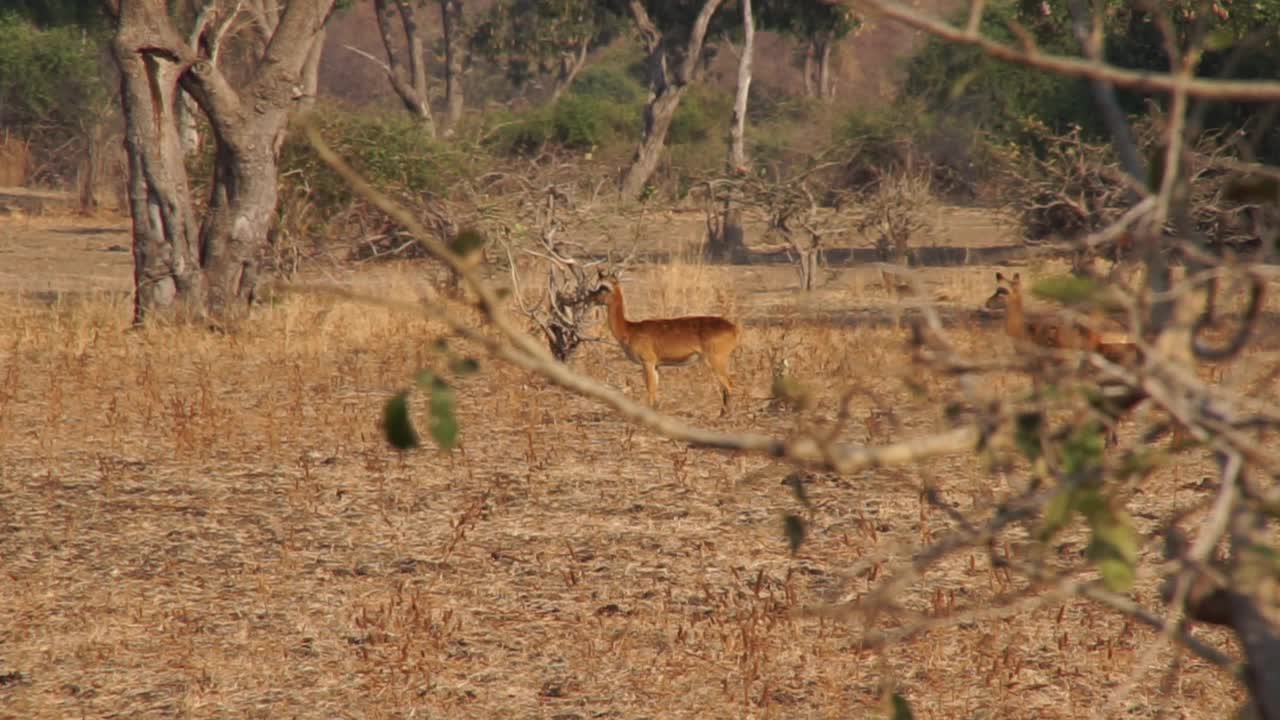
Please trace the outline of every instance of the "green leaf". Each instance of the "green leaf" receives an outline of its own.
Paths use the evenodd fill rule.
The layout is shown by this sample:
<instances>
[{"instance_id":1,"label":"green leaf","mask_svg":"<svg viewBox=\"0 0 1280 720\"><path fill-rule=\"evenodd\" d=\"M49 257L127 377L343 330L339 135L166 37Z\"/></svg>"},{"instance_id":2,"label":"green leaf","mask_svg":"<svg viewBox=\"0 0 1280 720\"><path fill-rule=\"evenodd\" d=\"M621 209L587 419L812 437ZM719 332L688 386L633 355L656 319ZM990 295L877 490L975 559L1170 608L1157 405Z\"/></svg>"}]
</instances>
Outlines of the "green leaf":
<instances>
[{"instance_id":1,"label":"green leaf","mask_svg":"<svg viewBox=\"0 0 1280 720\"><path fill-rule=\"evenodd\" d=\"M804 520L798 516L793 514L789 514L784 517L784 531L789 543L791 553L795 554L806 539L807 530Z\"/></svg>"},{"instance_id":2,"label":"green leaf","mask_svg":"<svg viewBox=\"0 0 1280 720\"><path fill-rule=\"evenodd\" d=\"M463 376L473 374L479 370L479 364L476 359L469 357L463 358L455 358L451 359L449 366L450 371L456 375Z\"/></svg>"},{"instance_id":3,"label":"green leaf","mask_svg":"<svg viewBox=\"0 0 1280 720\"><path fill-rule=\"evenodd\" d=\"M1015 420L1015 444L1019 451L1029 460L1034 461L1042 454L1041 435L1043 424L1043 415L1038 412L1025 412L1018 414Z\"/></svg>"},{"instance_id":4,"label":"green leaf","mask_svg":"<svg viewBox=\"0 0 1280 720\"><path fill-rule=\"evenodd\" d=\"M790 487L795 498L804 505L808 507L810 503L807 494L804 474L799 472L793 472L784 479L784 483Z\"/></svg>"},{"instance_id":5,"label":"green leaf","mask_svg":"<svg viewBox=\"0 0 1280 720\"><path fill-rule=\"evenodd\" d=\"M1070 275L1048 276L1039 280L1032 286L1032 293L1044 298L1058 301L1067 305L1076 305L1093 300L1101 290L1101 286L1089 278Z\"/></svg>"},{"instance_id":6,"label":"green leaf","mask_svg":"<svg viewBox=\"0 0 1280 720\"><path fill-rule=\"evenodd\" d=\"M473 227L469 227L459 231L450 242L450 249L455 253L461 256L465 257L479 250L487 243L487 239L479 229Z\"/></svg>"},{"instance_id":7,"label":"green leaf","mask_svg":"<svg viewBox=\"0 0 1280 720\"><path fill-rule=\"evenodd\" d=\"M456 445L459 428L455 413L455 395L453 390L442 378L434 377L431 385L429 406L430 412L430 434L440 448L446 450L450 450Z\"/></svg>"},{"instance_id":8,"label":"green leaf","mask_svg":"<svg viewBox=\"0 0 1280 720\"><path fill-rule=\"evenodd\" d=\"M1204 48L1209 51L1214 52L1220 52L1236 45L1237 39L1235 32L1229 27L1225 26L1221 26L1208 33L1204 42Z\"/></svg>"},{"instance_id":9,"label":"green leaf","mask_svg":"<svg viewBox=\"0 0 1280 720\"><path fill-rule=\"evenodd\" d=\"M1241 203L1254 203L1275 205L1280 202L1280 180L1274 177L1254 174L1256 175L1244 175L1231 179L1227 184L1223 192L1223 197L1229 201Z\"/></svg>"},{"instance_id":10,"label":"green leaf","mask_svg":"<svg viewBox=\"0 0 1280 720\"><path fill-rule=\"evenodd\" d=\"M1108 510L1094 513L1091 519L1093 534L1088 550L1088 557L1096 563L1107 587L1114 592L1125 592L1132 587L1136 573L1139 539L1127 513Z\"/></svg>"},{"instance_id":11,"label":"green leaf","mask_svg":"<svg viewBox=\"0 0 1280 720\"><path fill-rule=\"evenodd\" d=\"M1044 509L1044 515L1039 535L1040 541L1047 541L1070 520L1071 512L1075 509L1076 497L1075 487L1063 487L1049 500Z\"/></svg>"},{"instance_id":12,"label":"green leaf","mask_svg":"<svg viewBox=\"0 0 1280 720\"><path fill-rule=\"evenodd\" d=\"M889 700L889 720L913 720L913 714L906 699L900 693L894 693Z\"/></svg>"},{"instance_id":13,"label":"green leaf","mask_svg":"<svg viewBox=\"0 0 1280 720\"><path fill-rule=\"evenodd\" d=\"M1079 473L1092 472L1100 467L1105 447L1105 436L1098 421L1091 420L1077 425L1062 447L1064 473L1069 476Z\"/></svg>"},{"instance_id":14,"label":"green leaf","mask_svg":"<svg viewBox=\"0 0 1280 720\"><path fill-rule=\"evenodd\" d=\"M407 392L401 391L388 399L384 406L382 426L385 437L392 446L400 450L405 450L417 447L420 443L419 437L408 414Z\"/></svg>"}]
</instances>

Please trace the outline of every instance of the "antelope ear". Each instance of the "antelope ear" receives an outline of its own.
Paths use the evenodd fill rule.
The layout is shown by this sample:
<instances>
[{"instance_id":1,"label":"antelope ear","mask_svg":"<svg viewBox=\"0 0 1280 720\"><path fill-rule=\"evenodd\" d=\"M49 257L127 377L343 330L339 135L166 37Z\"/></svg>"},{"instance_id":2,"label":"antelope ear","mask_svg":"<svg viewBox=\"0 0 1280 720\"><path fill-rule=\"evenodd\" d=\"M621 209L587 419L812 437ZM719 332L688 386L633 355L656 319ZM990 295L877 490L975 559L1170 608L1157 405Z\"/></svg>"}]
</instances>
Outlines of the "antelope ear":
<instances>
[{"instance_id":1,"label":"antelope ear","mask_svg":"<svg viewBox=\"0 0 1280 720\"><path fill-rule=\"evenodd\" d=\"M1004 282L1004 278L1001 272L997 271L995 274L996 281L999 283L1000 282Z\"/></svg>"},{"instance_id":2,"label":"antelope ear","mask_svg":"<svg viewBox=\"0 0 1280 720\"><path fill-rule=\"evenodd\" d=\"M1014 283L1019 283L1020 281L1020 271L1019 273L1015 273L1012 279L1013 284Z\"/></svg>"}]
</instances>

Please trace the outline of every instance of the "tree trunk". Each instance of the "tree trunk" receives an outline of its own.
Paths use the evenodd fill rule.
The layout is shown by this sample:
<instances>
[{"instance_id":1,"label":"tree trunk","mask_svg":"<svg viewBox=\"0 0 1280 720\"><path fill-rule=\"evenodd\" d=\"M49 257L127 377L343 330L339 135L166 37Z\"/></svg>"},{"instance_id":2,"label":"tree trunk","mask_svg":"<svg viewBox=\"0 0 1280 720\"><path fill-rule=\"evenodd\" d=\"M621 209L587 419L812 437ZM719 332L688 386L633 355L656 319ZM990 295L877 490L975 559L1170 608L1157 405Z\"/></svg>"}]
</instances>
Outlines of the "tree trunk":
<instances>
[{"instance_id":1,"label":"tree trunk","mask_svg":"<svg viewBox=\"0 0 1280 720\"><path fill-rule=\"evenodd\" d=\"M208 307L215 316L235 317L249 306L254 297L259 261L266 247L266 239L274 221L277 202L277 156L287 125L288 107L268 111L250 120L241 132L227 138L217 137L214 173L209 207L201 229L201 264L205 271L208 284Z\"/></svg>"},{"instance_id":2,"label":"tree trunk","mask_svg":"<svg viewBox=\"0 0 1280 720\"><path fill-rule=\"evenodd\" d=\"M121 73L121 92L129 175L128 180L130 213L133 221L133 248L135 291L133 321L139 324L158 314L202 314L205 297L205 284L199 261L198 225L193 210L175 110L179 94L178 77L187 69L188 63L160 51L148 47L151 33L161 33L168 23L163 4L122 2L119 31L113 43L113 53Z\"/></svg>"},{"instance_id":3,"label":"tree trunk","mask_svg":"<svg viewBox=\"0 0 1280 720\"><path fill-rule=\"evenodd\" d=\"M445 48L446 92L446 135L452 135L461 121L464 108L464 94L463 81L466 39L463 24L463 11L462 0L440 0L443 37Z\"/></svg>"},{"instance_id":4,"label":"tree trunk","mask_svg":"<svg viewBox=\"0 0 1280 720\"><path fill-rule=\"evenodd\" d=\"M670 68L672 55L668 42L649 16L641 0L631 0L629 6L649 55L648 66L650 86L650 97L644 111L644 128L641 142L623 179L621 189L622 196L627 199L638 199L659 163L673 115L683 95L693 80L700 59L711 18L723 0L706 0L692 26L687 41L679 49L680 62L673 72Z\"/></svg>"},{"instance_id":5,"label":"tree trunk","mask_svg":"<svg viewBox=\"0 0 1280 720\"><path fill-rule=\"evenodd\" d=\"M135 267L135 323L157 316L202 317L218 320L242 312L253 297L257 259L264 250L276 207L276 163L290 110L304 93L301 78L304 64L332 7L333 0L291 0L270 25L274 31L244 88L234 87L211 60L177 35L165 0L121 0L113 51L121 72ZM192 96L209 119L215 144L215 166L208 212L200 225L194 215L176 111L180 88Z\"/></svg>"},{"instance_id":6,"label":"tree trunk","mask_svg":"<svg viewBox=\"0 0 1280 720\"><path fill-rule=\"evenodd\" d=\"M833 40L829 34L821 34L816 37L817 83L818 96L825 100L830 101L834 96L834 85L831 70L831 55Z\"/></svg>"},{"instance_id":7,"label":"tree trunk","mask_svg":"<svg viewBox=\"0 0 1280 720\"><path fill-rule=\"evenodd\" d=\"M637 199L641 197L649 180L656 170L665 146L665 141L673 116L686 89L687 85L671 85L652 96L644 111L644 124L642 140L622 183L622 197L629 199Z\"/></svg>"},{"instance_id":8,"label":"tree trunk","mask_svg":"<svg viewBox=\"0 0 1280 720\"><path fill-rule=\"evenodd\" d=\"M326 36L326 29L322 27L315 39L305 61L302 71L302 94L298 101L299 109L306 110L314 107L317 97L319 68L323 53Z\"/></svg>"},{"instance_id":9,"label":"tree trunk","mask_svg":"<svg viewBox=\"0 0 1280 720\"><path fill-rule=\"evenodd\" d=\"M742 0L744 43L738 66L735 98L729 132L728 174L732 177L747 175L748 171L744 139L746 114L749 95L754 46L754 23L751 0ZM745 236L741 221L741 214L734 202L733 191L725 194L722 219L717 231L708 238L707 253L711 258L733 260L746 255Z\"/></svg>"},{"instance_id":10,"label":"tree trunk","mask_svg":"<svg viewBox=\"0 0 1280 720\"><path fill-rule=\"evenodd\" d=\"M745 123L750 87L752 79L752 67L754 44L754 23L752 13L751 0L741 0L743 13L744 43L738 67L735 99L730 128L730 145L729 164L731 172L744 172L747 164L744 140Z\"/></svg>"},{"instance_id":11,"label":"tree trunk","mask_svg":"<svg viewBox=\"0 0 1280 720\"><path fill-rule=\"evenodd\" d=\"M812 37L805 47L804 67L803 71L804 93L805 97L816 97L817 93L815 87L814 80L816 73L815 69L817 53Z\"/></svg>"},{"instance_id":12,"label":"tree trunk","mask_svg":"<svg viewBox=\"0 0 1280 720\"><path fill-rule=\"evenodd\" d=\"M424 45L417 25L414 4L406 0L391 0L395 5L394 9L386 0L374 0L376 21L388 60L385 68L392 87L409 113L420 119L429 137L436 137L436 127L430 106L424 55ZM408 71L397 53L391 25L397 14L405 36L407 51Z\"/></svg>"},{"instance_id":13,"label":"tree trunk","mask_svg":"<svg viewBox=\"0 0 1280 720\"><path fill-rule=\"evenodd\" d=\"M552 103L558 100L562 95L572 84L581 70L585 66L590 42L589 39L584 39L575 53L566 53L561 56L559 70L550 98Z\"/></svg>"}]
</instances>

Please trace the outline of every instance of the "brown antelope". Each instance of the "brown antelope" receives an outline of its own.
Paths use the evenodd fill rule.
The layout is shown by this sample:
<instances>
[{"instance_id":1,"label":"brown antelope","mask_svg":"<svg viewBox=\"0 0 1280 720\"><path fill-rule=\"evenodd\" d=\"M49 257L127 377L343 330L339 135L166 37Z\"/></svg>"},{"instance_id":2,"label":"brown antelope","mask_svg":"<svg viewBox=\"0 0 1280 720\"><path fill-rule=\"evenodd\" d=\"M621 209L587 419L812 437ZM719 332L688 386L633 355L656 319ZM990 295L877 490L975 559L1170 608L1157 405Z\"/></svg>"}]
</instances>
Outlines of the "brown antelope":
<instances>
[{"instance_id":1,"label":"brown antelope","mask_svg":"<svg viewBox=\"0 0 1280 720\"><path fill-rule=\"evenodd\" d=\"M661 366L685 366L701 358L716 377L722 389L721 417L728 413L732 388L729 373L729 360L739 341L740 328L735 323L719 316L693 316L635 321L626 319L624 296L616 276L603 276L601 284L594 293L595 300L607 306L609 327L628 359L643 366L648 400L651 407L655 407L658 382L657 368Z\"/></svg>"},{"instance_id":2,"label":"brown antelope","mask_svg":"<svg viewBox=\"0 0 1280 720\"><path fill-rule=\"evenodd\" d=\"M1130 365L1140 362L1142 356L1140 347L1126 339L1109 338L1095 329L1084 324L1045 316L1028 316L1024 307L1019 272L1008 278L996 272L997 289L983 306L990 311L1004 307L1006 333L1017 342L1029 342L1046 348L1094 352L1117 364ZM1104 411L1114 420L1146 397L1142 392L1131 392L1110 401ZM1106 444L1113 447L1118 440L1113 423L1106 431ZM1104 391L1108 383L1102 384Z\"/></svg>"},{"instance_id":3,"label":"brown antelope","mask_svg":"<svg viewBox=\"0 0 1280 720\"><path fill-rule=\"evenodd\" d=\"M1044 316L1028 315L1025 310L1021 288L1020 272L1008 278L996 272L997 289L985 303L985 308L989 310L1005 309L1005 331L1014 340L1030 342L1043 347L1055 349L1072 349L1097 353L1115 363L1129 365L1141 359L1141 352L1138 346L1124 338L1110 337L1085 324Z\"/></svg>"}]
</instances>

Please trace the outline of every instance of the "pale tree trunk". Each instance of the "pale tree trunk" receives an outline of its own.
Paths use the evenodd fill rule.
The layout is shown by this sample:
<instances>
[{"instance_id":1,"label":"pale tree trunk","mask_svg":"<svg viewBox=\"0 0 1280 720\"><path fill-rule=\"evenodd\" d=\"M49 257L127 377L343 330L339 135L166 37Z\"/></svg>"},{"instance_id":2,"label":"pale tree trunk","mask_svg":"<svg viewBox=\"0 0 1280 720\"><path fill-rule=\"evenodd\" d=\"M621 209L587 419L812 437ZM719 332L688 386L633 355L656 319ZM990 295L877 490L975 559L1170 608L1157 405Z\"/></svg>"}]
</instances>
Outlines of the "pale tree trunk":
<instances>
[{"instance_id":1,"label":"pale tree trunk","mask_svg":"<svg viewBox=\"0 0 1280 720\"><path fill-rule=\"evenodd\" d=\"M333 0L290 0L270 24L273 31L246 85L234 88L214 63L178 37L164 0L120 0L113 51L121 71L135 265L135 323L159 316L204 317L218 322L242 314L254 296L257 260L264 250L276 207L277 158L290 111L304 94L301 77L306 58L333 5ZM175 108L180 86L196 100L212 126L216 152L208 213L199 224L194 214ZM108 12L116 10L112 1L106 1Z\"/></svg>"},{"instance_id":2,"label":"pale tree trunk","mask_svg":"<svg viewBox=\"0 0 1280 720\"><path fill-rule=\"evenodd\" d=\"M815 37L815 44L817 69L817 76L816 81L818 96L829 101L834 97L834 84L831 69L831 58L833 39L831 35L824 33Z\"/></svg>"},{"instance_id":3,"label":"pale tree trunk","mask_svg":"<svg viewBox=\"0 0 1280 720\"><path fill-rule=\"evenodd\" d=\"M730 149L729 160L730 170L734 172L744 172L747 164L744 139L746 115L752 76L752 68L755 31L751 0L741 0L743 14L744 44L738 66L735 100L730 128Z\"/></svg>"},{"instance_id":4,"label":"pale tree trunk","mask_svg":"<svg viewBox=\"0 0 1280 720\"><path fill-rule=\"evenodd\" d=\"M411 0L374 0L377 23L388 60L383 66L393 89L408 112L419 119L429 137L436 137L435 121L430 107L424 53L424 46L418 26L414 6ZM391 23L398 17L406 39L408 68L396 51Z\"/></svg>"},{"instance_id":5,"label":"pale tree trunk","mask_svg":"<svg viewBox=\"0 0 1280 720\"><path fill-rule=\"evenodd\" d=\"M652 21L640 0L630 0L630 8L649 55L650 94L644 113L644 125L642 138L633 160L622 181L621 194L625 199L638 199L658 166L672 119L682 97L695 77L711 18L723 0L705 0L683 46L673 46ZM671 67L673 54L680 56L673 72Z\"/></svg>"},{"instance_id":6,"label":"pale tree trunk","mask_svg":"<svg viewBox=\"0 0 1280 720\"><path fill-rule=\"evenodd\" d=\"M817 95L814 80L816 73L816 51L814 43L811 41L806 43L805 50L803 74L804 97L816 97Z\"/></svg>"},{"instance_id":7,"label":"pale tree trunk","mask_svg":"<svg viewBox=\"0 0 1280 720\"><path fill-rule=\"evenodd\" d=\"M440 0L443 41L445 47L446 93L446 135L452 135L461 121L465 102L463 82L466 38L463 23L463 9L462 0Z\"/></svg>"},{"instance_id":8,"label":"pale tree trunk","mask_svg":"<svg viewBox=\"0 0 1280 720\"><path fill-rule=\"evenodd\" d=\"M560 67L550 98L551 103L557 101L571 85L585 65L590 43L589 38L582 40L576 52L563 54L560 59Z\"/></svg>"},{"instance_id":9,"label":"pale tree trunk","mask_svg":"<svg viewBox=\"0 0 1280 720\"><path fill-rule=\"evenodd\" d=\"M754 44L754 23L751 0L742 0L744 43L738 66L735 99L729 132L728 174L732 177L744 176L749 172L745 148L745 122L751 81ZM719 229L708 238L707 255L719 259L731 259L745 255L745 240L740 211L734 202L733 192L725 194L723 217Z\"/></svg>"},{"instance_id":10,"label":"pale tree trunk","mask_svg":"<svg viewBox=\"0 0 1280 720\"><path fill-rule=\"evenodd\" d=\"M325 44L326 30L322 27L315 39L305 61L302 71L302 94L298 103L299 109L305 110L313 108L317 100L319 69Z\"/></svg>"}]
</instances>

